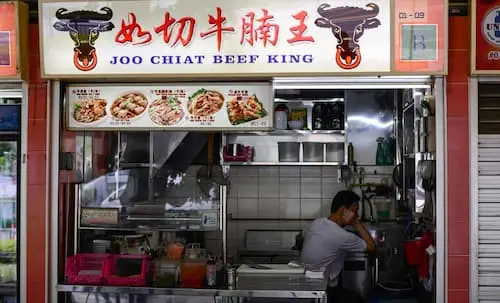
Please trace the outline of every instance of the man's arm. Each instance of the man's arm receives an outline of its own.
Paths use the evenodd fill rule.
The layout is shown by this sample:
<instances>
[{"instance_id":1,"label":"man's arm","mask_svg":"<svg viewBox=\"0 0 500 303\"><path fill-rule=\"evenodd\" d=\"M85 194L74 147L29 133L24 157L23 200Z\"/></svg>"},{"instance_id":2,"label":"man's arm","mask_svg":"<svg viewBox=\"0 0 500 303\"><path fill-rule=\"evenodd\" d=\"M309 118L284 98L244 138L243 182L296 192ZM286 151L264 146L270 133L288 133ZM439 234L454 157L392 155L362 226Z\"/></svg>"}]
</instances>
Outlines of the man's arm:
<instances>
[{"instance_id":1,"label":"man's arm","mask_svg":"<svg viewBox=\"0 0 500 303\"><path fill-rule=\"evenodd\" d=\"M372 252L376 250L376 244L370 234L366 229L363 224L358 221L357 221L353 223L353 226L356 230L359 236L365 241L366 245L366 249L368 252Z\"/></svg>"}]
</instances>

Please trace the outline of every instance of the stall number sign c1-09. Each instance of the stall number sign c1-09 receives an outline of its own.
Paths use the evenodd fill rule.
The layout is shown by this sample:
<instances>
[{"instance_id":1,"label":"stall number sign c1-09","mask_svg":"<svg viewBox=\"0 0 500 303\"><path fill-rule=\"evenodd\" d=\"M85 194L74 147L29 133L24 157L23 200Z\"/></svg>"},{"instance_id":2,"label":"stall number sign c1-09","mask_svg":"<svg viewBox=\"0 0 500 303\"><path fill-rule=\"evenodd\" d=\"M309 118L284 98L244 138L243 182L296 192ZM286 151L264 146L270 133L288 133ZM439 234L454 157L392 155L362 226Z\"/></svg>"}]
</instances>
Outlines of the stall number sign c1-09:
<instances>
[{"instance_id":1,"label":"stall number sign c1-09","mask_svg":"<svg viewBox=\"0 0 500 303\"><path fill-rule=\"evenodd\" d=\"M395 10L393 18L394 22L394 35L395 39L394 58L394 67L396 72L411 72L436 71L444 68L445 64L445 42L446 38L445 33L445 16L444 14L446 5L445 1L439 0L398 0L393 2Z\"/></svg>"},{"instance_id":2,"label":"stall number sign c1-09","mask_svg":"<svg viewBox=\"0 0 500 303\"><path fill-rule=\"evenodd\" d=\"M437 35L437 25L417 24L410 24L408 25L401 25L401 60L406 61L434 61L438 58Z\"/></svg>"}]
</instances>

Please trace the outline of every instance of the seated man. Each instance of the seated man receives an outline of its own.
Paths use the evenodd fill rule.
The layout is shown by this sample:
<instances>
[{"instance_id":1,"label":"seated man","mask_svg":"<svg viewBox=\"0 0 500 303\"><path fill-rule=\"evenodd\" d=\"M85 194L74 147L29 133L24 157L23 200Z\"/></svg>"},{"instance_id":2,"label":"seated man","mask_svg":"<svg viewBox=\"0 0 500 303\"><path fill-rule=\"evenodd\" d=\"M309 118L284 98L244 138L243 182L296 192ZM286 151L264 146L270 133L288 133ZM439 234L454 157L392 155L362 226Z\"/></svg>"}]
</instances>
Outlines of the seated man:
<instances>
[{"instance_id":1,"label":"seated man","mask_svg":"<svg viewBox=\"0 0 500 303\"><path fill-rule=\"evenodd\" d=\"M353 291L343 288L339 281L344 265L344 260L347 253L352 253L369 251L373 251L377 248L373 239L362 224L358 220L358 214L360 197L352 191L345 190L337 193L332 202L331 209L331 213L329 217L316 219L311 225L309 230L305 235L301 257L303 262L307 268L315 270L324 270L325 279L328 279L327 295L328 299L328 303L354 303L363 302L362 296ZM352 225L356 230L360 237L344 229L347 225Z\"/></svg>"}]
</instances>

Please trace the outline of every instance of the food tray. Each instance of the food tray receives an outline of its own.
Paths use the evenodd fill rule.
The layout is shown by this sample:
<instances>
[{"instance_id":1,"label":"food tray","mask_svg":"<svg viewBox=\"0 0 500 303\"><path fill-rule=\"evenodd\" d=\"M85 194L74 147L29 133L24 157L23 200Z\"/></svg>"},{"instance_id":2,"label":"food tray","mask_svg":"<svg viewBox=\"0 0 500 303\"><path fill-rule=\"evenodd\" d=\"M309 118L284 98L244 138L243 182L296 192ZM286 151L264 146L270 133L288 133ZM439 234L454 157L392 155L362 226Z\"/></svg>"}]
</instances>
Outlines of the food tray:
<instances>
[{"instance_id":1,"label":"food tray","mask_svg":"<svg viewBox=\"0 0 500 303\"><path fill-rule=\"evenodd\" d=\"M151 260L151 257L143 255L136 255L133 254L129 255L113 255L105 261L104 274L105 284L111 286L147 286L152 279L151 278L154 270L154 266ZM120 260L124 261L128 260L131 261L135 259L140 261L140 273L133 275L128 276L124 276L118 275L118 271L117 266Z\"/></svg>"},{"instance_id":2,"label":"food tray","mask_svg":"<svg viewBox=\"0 0 500 303\"><path fill-rule=\"evenodd\" d=\"M111 254L84 254L78 254L68 257L66 261L65 272L66 281L68 284L79 285L100 285L104 284L104 269L106 261L110 258Z\"/></svg>"}]
</instances>

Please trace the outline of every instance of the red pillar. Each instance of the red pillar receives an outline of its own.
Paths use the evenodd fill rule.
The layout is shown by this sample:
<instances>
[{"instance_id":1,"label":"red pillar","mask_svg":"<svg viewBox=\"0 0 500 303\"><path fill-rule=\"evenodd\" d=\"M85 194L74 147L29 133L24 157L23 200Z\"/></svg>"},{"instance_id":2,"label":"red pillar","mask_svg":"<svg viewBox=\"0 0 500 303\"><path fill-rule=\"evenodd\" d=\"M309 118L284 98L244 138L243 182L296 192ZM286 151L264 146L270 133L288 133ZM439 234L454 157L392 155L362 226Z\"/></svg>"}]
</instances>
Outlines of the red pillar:
<instances>
[{"instance_id":1,"label":"red pillar","mask_svg":"<svg viewBox=\"0 0 500 303\"><path fill-rule=\"evenodd\" d=\"M470 227L469 210L470 206L469 195L469 126L468 103L468 77L470 69L470 17L449 17L449 38L447 89L447 201L447 229L448 233L447 254L448 265L447 270L448 291L448 303L462 303L469 302L469 251Z\"/></svg>"},{"instance_id":2,"label":"red pillar","mask_svg":"<svg viewBox=\"0 0 500 303\"><path fill-rule=\"evenodd\" d=\"M40 66L39 33L37 24L31 24L29 30L29 61L30 75L28 92L29 96L28 105L28 142L27 175L27 222L26 241L27 245L26 254L27 273L26 280L26 303L46 303L47 294L46 283L48 279L48 269L46 265L47 252L46 248L49 238L49 230L47 224L47 201L46 196L48 189L48 181L46 177L47 165L47 82L40 78Z\"/></svg>"}]
</instances>

